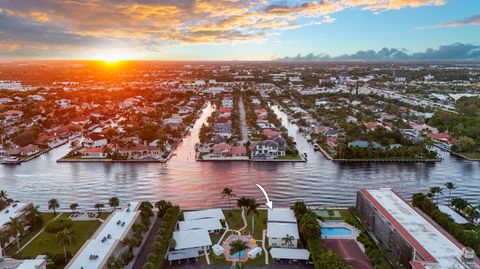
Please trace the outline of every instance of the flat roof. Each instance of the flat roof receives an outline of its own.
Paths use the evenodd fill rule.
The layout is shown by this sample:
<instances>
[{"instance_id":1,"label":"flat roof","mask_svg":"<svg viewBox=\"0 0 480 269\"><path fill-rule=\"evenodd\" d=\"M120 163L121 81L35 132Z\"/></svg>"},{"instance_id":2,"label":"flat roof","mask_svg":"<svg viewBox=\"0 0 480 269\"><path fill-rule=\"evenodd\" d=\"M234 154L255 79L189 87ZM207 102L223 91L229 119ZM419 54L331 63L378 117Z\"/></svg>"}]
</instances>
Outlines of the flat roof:
<instances>
[{"instance_id":1,"label":"flat roof","mask_svg":"<svg viewBox=\"0 0 480 269\"><path fill-rule=\"evenodd\" d=\"M444 213L448 214L456 223L461 224L465 224L470 223L465 218L449 207L444 205L438 205L439 210Z\"/></svg>"},{"instance_id":2,"label":"flat roof","mask_svg":"<svg viewBox=\"0 0 480 269\"><path fill-rule=\"evenodd\" d=\"M280 248L273 248L269 251L273 259L279 259L300 260L309 260L310 254L310 252L306 249L300 249Z\"/></svg>"},{"instance_id":3,"label":"flat roof","mask_svg":"<svg viewBox=\"0 0 480 269\"><path fill-rule=\"evenodd\" d=\"M422 264L425 268L446 269L466 269L466 265L459 260L462 252L461 247L458 246L448 238L410 205L391 189L377 189L373 190L361 190L362 193L396 229L425 260L427 263Z\"/></svg>"},{"instance_id":4,"label":"flat roof","mask_svg":"<svg viewBox=\"0 0 480 269\"><path fill-rule=\"evenodd\" d=\"M211 239L207 230L196 229L198 230L193 230L177 231L173 232L173 238L176 243L175 250L179 250L191 248L197 248L207 246L211 246L212 244Z\"/></svg>"},{"instance_id":5,"label":"flat roof","mask_svg":"<svg viewBox=\"0 0 480 269\"><path fill-rule=\"evenodd\" d=\"M32 203L14 203L3 209L0 213L0 229L2 229L4 225L8 223L11 219L10 218L14 219L18 217L25 208L31 204Z\"/></svg>"},{"instance_id":6,"label":"flat roof","mask_svg":"<svg viewBox=\"0 0 480 269\"><path fill-rule=\"evenodd\" d=\"M267 225L267 237L270 238L283 238L287 236L287 235L292 236L296 239L297 239L301 238L299 236L298 227L296 223L284 223L272 222L268 222Z\"/></svg>"},{"instance_id":7,"label":"flat roof","mask_svg":"<svg viewBox=\"0 0 480 269\"><path fill-rule=\"evenodd\" d=\"M36 269L41 268L42 265L46 265L46 258L40 258L36 257L38 258L32 259L18 260L10 258L4 258L6 259L0 261L0 268L4 268L25 269Z\"/></svg>"},{"instance_id":8,"label":"flat roof","mask_svg":"<svg viewBox=\"0 0 480 269\"><path fill-rule=\"evenodd\" d=\"M82 247L65 268L79 269L84 268L84 269L103 268L112 252L120 241L124 238L138 217L141 212L136 210L141 202L132 202L127 204L121 211L117 211L111 214L104 222L95 233ZM98 259L90 259L90 255L98 255Z\"/></svg>"},{"instance_id":9,"label":"flat roof","mask_svg":"<svg viewBox=\"0 0 480 269\"><path fill-rule=\"evenodd\" d=\"M268 209L268 221L271 222L286 222L297 223L297 220L293 211L289 208L275 208L272 210Z\"/></svg>"},{"instance_id":10,"label":"flat roof","mask_svg":"<svg viewBox=\"0 0 480 269\"><path fill-rule=\"evenodd\" d=\"M226 218L225 217L222 210L217 208L218 209L209 209L194 211L188 211L184 212L184 219L187 220L202 219L207 218L211 218L220 220L224 220Z\"/></svg>"},{"instance_id":11,"label":"flat roof","mask_svg":"<svg viewBox=\"0 0 480 269\"><path fill-rule=\"evenodd\" d=\"M218 230L223 229L223 227L220 222L220 220L211 218L206 218L208 219L200 219L181 221L179 223L179 230L185 230L202 229L211 231L212 230Z\"/></svg>"},{"instance_id":12,"label":"flat roof","mask_svg":"<svg viewBox=\"0 0 480 269\"><path fill-rule=\"evenodd\" d=\"M184 259L194 258L199 257L199 254L197 249L186 249L182 250L170 251L168 254L168 260L171 261L179 260Z\"/></svg>"}]
</instances>

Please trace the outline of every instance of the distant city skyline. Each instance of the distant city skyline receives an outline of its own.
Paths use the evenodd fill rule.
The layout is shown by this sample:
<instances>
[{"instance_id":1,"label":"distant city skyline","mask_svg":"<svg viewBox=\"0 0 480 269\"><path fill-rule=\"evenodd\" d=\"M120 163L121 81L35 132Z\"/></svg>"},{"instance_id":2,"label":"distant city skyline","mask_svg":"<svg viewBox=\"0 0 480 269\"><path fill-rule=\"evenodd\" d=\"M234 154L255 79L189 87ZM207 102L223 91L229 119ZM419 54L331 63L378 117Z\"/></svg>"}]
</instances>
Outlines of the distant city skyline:
<instances>
[{"instance_id":1,"label":"distant city skyline","mask_svg":"<svg viewBox=\"0 0 480 269\"><path fill-rule=\"evenodd\" d=\"M287 0L278 1L260 0L243 0L215 1L211 0L161 1L142 0L130 1L97 0L88 2L80 1L29 0L25 1L1 1L0 6L0 59L98 59L111 61L124 59L131 60L266 60L310 54L318 60L333 58L346 59L377 59L384 57L395 59L480 59L480 42L478 35L480 28L480 4L466 0L355 0L321 1Z\"/></svg>"}]
</instances>

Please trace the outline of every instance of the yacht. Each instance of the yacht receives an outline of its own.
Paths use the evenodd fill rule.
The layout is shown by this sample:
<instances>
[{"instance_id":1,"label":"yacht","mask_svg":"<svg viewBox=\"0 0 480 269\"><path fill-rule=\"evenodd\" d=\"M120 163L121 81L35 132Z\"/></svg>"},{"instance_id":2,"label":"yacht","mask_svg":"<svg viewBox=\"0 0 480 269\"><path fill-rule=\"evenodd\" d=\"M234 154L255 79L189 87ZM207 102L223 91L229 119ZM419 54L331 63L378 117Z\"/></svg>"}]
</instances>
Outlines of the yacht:
<instances>
[{"instance_id":1,"label":"yacht","mask_svg":"<svg viewBox=\"0 0 480 269\"><path fill-rule=\"evenodd\" d=\"M20 159L16 157L8 156L9 157L4 157L1 161L0 163L3 164L20 164L21 160Z\"/></svg>"}]
</instances>

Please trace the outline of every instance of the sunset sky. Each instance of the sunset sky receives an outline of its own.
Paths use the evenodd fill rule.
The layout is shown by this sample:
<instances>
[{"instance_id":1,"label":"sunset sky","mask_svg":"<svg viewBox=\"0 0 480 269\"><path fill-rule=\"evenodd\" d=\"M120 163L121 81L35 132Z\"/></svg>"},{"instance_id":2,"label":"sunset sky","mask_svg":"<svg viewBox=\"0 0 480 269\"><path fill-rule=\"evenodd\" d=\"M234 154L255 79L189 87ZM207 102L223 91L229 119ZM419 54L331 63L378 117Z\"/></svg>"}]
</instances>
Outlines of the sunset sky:
<instances>
[{"instance_id":1,"label":"sunset sky","mask_svg":"<svg viewBox=\"0 0 480 269\"><path fill-rule=\"evenodd\" d=\"M0 0L0 59L112 59L219 60L264 60L307 53L337 55L354 53L359 50L390 48L405 49L409 53L424 51L428 48L436 49L443 45L457 43L480 45L480 0L351 0L309 1L293 0L289 1L249 0L139 0L135 1L119 0Z\"/></svg>"}]
</instances>

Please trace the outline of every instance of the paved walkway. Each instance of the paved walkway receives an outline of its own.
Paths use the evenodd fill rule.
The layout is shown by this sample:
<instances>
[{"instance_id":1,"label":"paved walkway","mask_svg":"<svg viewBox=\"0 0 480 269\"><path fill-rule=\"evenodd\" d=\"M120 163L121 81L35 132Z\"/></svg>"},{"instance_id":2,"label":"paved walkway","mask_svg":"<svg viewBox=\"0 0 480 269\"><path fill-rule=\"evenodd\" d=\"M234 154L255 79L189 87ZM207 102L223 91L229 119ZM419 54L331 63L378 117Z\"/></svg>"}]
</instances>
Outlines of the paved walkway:
<instances>
[{"instance_id":1,"label":"paved walkway","mask_svg":"<svg viewBox=\"0 0 480 269\"><path fill-rule=\"evenodd\" d=\"M174 269L229 269L232 267L229 265L207 265L199 263L186 263L182 264L167 265L163 268ZM245 268L252 269L313 269L313 265L303 264L277 263L273 263L275 264L260 266L245 266Z\"/></svg>"}]
</instances>

